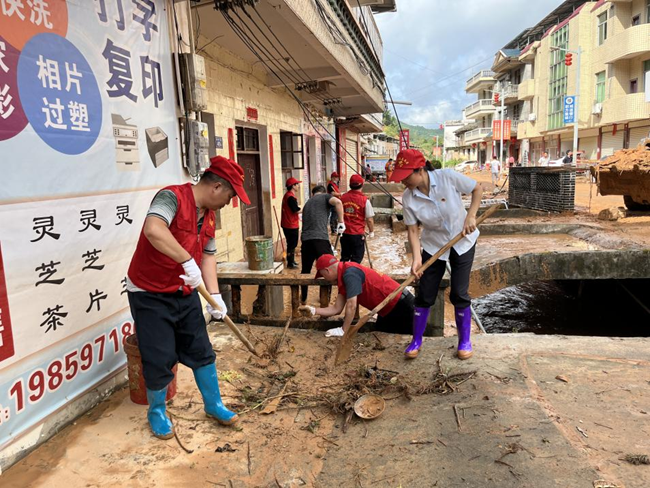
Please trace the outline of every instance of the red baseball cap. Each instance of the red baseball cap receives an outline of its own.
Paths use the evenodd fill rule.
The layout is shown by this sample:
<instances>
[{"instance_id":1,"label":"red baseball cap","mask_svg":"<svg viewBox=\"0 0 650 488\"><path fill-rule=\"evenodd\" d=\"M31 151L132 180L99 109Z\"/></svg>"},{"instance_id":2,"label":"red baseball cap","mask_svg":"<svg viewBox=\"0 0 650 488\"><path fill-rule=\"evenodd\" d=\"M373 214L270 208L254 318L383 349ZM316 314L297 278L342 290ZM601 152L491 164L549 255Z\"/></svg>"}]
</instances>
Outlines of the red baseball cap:
<instances>
[{"instance_id":1,"label":"red baseball cap","mask_svg":"<svg viewBox=\"0 0 650 488\"><path fill-rule=\"evenodd\" d=\"M290 177L286 182L286 186L292 186L296 184L302 183L302 181L300 181L293 177Z\"/></svg>"},{"instance_id":2,"label":"red baseball cap","mask_svg":"<svg viewBox=\"0 0 650 488\"><path fill-rule=\"evenodd\" d=\"M332 178L339 177L340 177L339 173L335 171L333 172L332 172L330 177Z\"/></svg>"},{"instance_id":3,"label":"red baseball cap","mask_svg":"<svg viewBox=\"0 0 650 488\"><path fill-rule=\"evenodd\" d=\"M394 169L388 180L394 182L400 182L406 178L415 170L424 167L426 163L424 156L420 151L413 149L406 149L399 152L396 157L394 164Z\"/></svg>"},{"instance_id":4,"label":"red baseball cap","mask_svg":"<svg viewBox=\"0 0 650 488\"><path fill-rule=\"evenodd\" d=\"M204 171L213 173L229 182L236 194L244 204L250 204L250 201L243 187L244 179L244 172L240 165L239 165L234 161L221 156L217 156L210 159L211 166Z\"/></svg>"},{"instance_id":5,"label":"red baseball cap","mask_svg":"<svg viewBox=\"0 0 650 488\"><path fill-rule=\"evenodd\" d=\"M351 186L362 185L364 184L364 178L357 174L355 174L351 176L350 180L350 184Z\"/></svg>"},{"instance_id":6,"label":"red baseball cap","mask_svg":"<svg viewBox=\"0 0 650 488\"><path fill-rule=\"evenodd\" d=\"M317 274L316 272L315 278L319 278L321 275L320 273L322 269L324 269L334 264L339 262L333 255L329 254L324 254L317 259L316 264Z\"/></svg>"}]
</instances>

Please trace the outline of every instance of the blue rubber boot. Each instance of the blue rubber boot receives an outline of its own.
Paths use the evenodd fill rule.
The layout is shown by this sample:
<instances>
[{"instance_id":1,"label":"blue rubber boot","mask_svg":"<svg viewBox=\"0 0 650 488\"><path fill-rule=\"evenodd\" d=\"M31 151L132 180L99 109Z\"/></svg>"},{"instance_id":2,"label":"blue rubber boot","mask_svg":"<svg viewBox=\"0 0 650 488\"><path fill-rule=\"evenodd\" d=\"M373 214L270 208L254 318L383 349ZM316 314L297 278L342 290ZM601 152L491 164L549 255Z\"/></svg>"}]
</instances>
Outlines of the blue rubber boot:
<instances>
[{"instance_id":1,"label":"blue rubber boot","mask_svg":"<svg viewBox=\"0 0 650 488\"><path fill-rule=\"evenodd\" d=\"M147 414L148 421L153 434L158 438L166 440L172 438L174 434L173 426L166 414L166 409L165 402L167 391L167 386L161 390L146 390L146 394L149 405L149 408Z\"/></svg>"},{"instance_id":2,"label":"blue rubber boot","mask_svg":"<svg viewBox=\"0 0 650 488\"><path fill-rule=\"evenodd\" d=\"M471 358L473 354L471 342L471 310L470 306L465 308L455 308L455 319L457 327L458 337L458 344L457 355L459 359L464 360Z\"/></svg>"},{"instance_id":3,"label":"blue rubber boot","mask_svg":"<svg viewBox=\"0 0 650 488\"><path fill-rule=\"evenodd\" d=\"M194 370L194 376L198 387L202 395L204 402L204 409L207 416L215 419L223 425L231 425L238 421L237 414L227 409L223 404L220 394L217 372L215 364L205 365Z\"/></svg>"}]
</instances>

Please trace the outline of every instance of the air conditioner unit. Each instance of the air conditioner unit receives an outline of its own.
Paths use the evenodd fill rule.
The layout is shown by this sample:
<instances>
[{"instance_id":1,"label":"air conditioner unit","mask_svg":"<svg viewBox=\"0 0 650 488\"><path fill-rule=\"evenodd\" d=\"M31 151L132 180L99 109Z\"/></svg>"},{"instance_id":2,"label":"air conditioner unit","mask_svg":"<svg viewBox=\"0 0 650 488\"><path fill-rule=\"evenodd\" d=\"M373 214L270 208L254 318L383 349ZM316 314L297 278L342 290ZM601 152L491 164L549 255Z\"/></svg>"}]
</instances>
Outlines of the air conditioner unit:
<instances>
[{"instance_id":1,"label":"air conditioner unit","mask_svg":"<svg viewBox=\"0 0 650 488\"><path fill-rule=\"evenodd\" d=\"M597 115L601 115L602 113L602 103L594 103L592 110L592 114Z\"/></svg>"},{"instance_id":2,"label":"air conditioner unit","mask_svg":"<svg viewBox=\"0 0 650 488\"><path fill-rule=\"evenodd\" d=\"M536 121L536 114L534 113L532 113L528 115L528 121L532 122Z\"/></svg>"}]
</instances>

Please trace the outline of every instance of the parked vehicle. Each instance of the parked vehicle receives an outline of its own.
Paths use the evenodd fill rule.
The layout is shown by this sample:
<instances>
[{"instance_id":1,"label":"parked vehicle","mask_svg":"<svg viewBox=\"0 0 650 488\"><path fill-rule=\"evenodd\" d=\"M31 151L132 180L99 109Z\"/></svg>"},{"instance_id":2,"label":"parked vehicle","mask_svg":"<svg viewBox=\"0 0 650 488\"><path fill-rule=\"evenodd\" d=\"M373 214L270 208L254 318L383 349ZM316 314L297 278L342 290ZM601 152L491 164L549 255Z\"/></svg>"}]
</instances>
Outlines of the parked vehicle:
<instances>
[{"instance_id":1,"label":"parked vehicle","mask_svg":"<svg viewBox=\"0 0 650 488\"><path fill-rule=\"evenodd\" d=\"M455 170L460 172L467 173L465 172L475 171L478 165L478 161L469 161L469 160L459 164L454 167Z\"/></svg>"}]
</instances>

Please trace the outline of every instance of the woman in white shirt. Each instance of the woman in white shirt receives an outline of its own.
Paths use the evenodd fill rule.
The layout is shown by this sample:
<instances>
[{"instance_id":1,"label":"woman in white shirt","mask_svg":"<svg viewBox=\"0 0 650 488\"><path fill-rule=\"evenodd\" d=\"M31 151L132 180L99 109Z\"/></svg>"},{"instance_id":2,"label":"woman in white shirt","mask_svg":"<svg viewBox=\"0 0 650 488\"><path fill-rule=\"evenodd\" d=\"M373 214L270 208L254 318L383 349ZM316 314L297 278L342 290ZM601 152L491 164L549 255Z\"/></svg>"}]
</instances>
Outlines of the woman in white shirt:
<instances>
[{"instance_id":1,"label":"woman in white shirt","mask_svg":"<svg viewBox=\"0 0 650 488\"><path fill-rule=\"evenodd\" d=\"M403 195L404 221L408 229L408 236L413 254L411 273L419 279L419 290L415 303L412 341L405 351L406 358L417 358L427 323L430 307L434 305L448 260L451 267L451 288L450 299L455 308L455 317L458 333L458 359L468 359L473 355L470 337L471 331L471 299L468 293L469 278L475 251L475 244L479 234L476 224L476 214L481 202L482 188L476 181L453 170L435 170L427 166L423 155L418 150L408 149L399 152L396 158L395 167L389 181L402 182L407 188ZM464 236L451 250L444 254L422 274L418 272L419 267L461 231ZM471 194L471 204L468 212L464 209L461 194ZM418 223L422 224L422 234L419 238Z\"/></svg>"}]
</instances>

